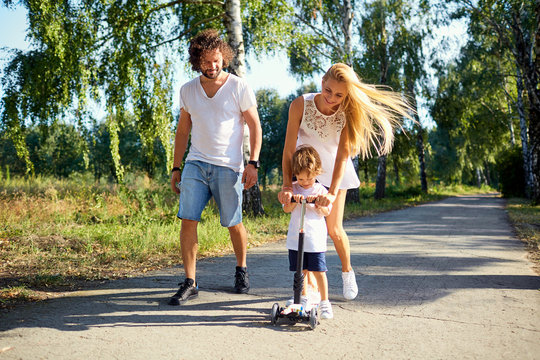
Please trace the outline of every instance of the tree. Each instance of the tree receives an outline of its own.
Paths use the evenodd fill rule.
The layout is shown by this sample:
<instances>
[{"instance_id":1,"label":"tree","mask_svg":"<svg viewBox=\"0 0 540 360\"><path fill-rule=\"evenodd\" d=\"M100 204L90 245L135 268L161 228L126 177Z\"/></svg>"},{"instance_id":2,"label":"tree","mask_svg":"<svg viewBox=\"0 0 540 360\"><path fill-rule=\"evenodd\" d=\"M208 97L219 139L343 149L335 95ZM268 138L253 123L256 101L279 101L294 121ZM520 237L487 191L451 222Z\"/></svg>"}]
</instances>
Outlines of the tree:
<instances>
[{"instance_id":1,"label":"tree","mask_svg":"<svg viewBox=\"0 0 540 360\"><path fill-rule=\"evenodd\" d=\"M489 171L494 164L498 154L510 146L510 134L507 123L506 98L501 83L501 74L494 71L498 66L496 57L490 56L491 49L486 48L486 43L477 43L471 40L462 51L456 63L448 67L447 71L441 71L436 98L432 108L432 115L437 124L437 129L430 136L430 141L433 151L433 170L436 176L445 181L459 181L476 184L479 175L482 182L490 178Z\"/></svg>"},{"instance_id":2,"label":"tree","mask_svg":"<svg viewBox=\"0 0 540 360\"><path fill-rule=\"evenodd\" d=\"M540 88L539 84L540 68L540 1L525 1L509 0L511 1L482 0L480 1L462 1L463 6L459 8L458 15L466 13L470 16L472 27L483 34L494 32L501 44L509 50L516 65L518 78L522 77L527 93L529 118L528 131L528 139L524 138L526 134L522 131L524 166L525 171L530 173L526 176L529 197L536 204L540 203ZM528 155L526 149L528 144Z\"/></svg>"},{"instance_id":3,"label":"tree","mask_svg":"<svg viewBox=\"0 0 540 360\"><path fill-rule=\"evenodd\" d=\"M366 12L362 17L360 28L360 36L367 50L364 56L356 62L360 73L368 75L368 81L391 87L395 91L408 92L411 97L416 95L414 91L416 84L424 75L423 65L422 43L427 34L429 27L425 19L429 9L428 3L421 1L413 5L397 0L378 0L366 5ZM376 200L385 197L387 155L383 155L378 158L376 186L374 196ZM417 151L424 153L421 145ZM424 26L418 26L417 22L422 24ZM415 28L422 28L422 30L415 30ZM417 19L415 23L412 19Z\"/></svg>"}]
</instances>

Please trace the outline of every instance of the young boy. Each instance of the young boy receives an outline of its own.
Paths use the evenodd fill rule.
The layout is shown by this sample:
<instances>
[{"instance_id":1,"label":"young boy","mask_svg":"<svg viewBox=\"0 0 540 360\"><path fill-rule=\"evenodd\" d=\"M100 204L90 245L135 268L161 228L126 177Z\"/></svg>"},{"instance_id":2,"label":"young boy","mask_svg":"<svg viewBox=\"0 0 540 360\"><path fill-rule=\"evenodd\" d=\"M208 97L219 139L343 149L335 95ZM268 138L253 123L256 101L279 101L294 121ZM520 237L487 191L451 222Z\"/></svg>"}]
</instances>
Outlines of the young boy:
<instances>
[{"instance_id":1,"label":"young boy","mask_svg":"<svg viewBox=\"0 0 540 360\"><path fill-rule=\"evenodd\" d=\"M296 205L304 198L308 201L312 201L319 195L327 193L326 188L314 180L322 172L321 160L316 150L310 146L303 145L297 149L292 158L292 172L297 179L292 185L293 198L297 201L283 206L283 210L287 213L291 213L291 218L289 226L286 245L289 251L289 262L291 271L296 271L297 264L298 230L300 225L301 207ZM319 315L321 319L329 319L334 317L331 305L328 299L328 286L326 274L327 269L325 255L327 248L327 231L325 217L330 214L331 206L321 207L314 204L307 204L304 220L304 275L307 279L308 270L315 277L320 294ZM303 290L302 304L307 304L307 284Z\"/></svg>"}]
</instances>

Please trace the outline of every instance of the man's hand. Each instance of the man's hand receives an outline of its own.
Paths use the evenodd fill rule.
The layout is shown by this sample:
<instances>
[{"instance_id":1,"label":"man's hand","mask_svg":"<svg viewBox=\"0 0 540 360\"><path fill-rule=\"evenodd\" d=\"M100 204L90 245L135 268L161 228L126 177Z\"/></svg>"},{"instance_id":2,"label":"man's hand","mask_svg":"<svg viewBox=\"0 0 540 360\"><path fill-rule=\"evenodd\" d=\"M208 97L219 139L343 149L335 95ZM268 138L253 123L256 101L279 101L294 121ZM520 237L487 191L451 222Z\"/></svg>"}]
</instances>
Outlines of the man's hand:
<instances>
[{"instance_id":1,"label":"man's hand","mask_svg":"<svg viewBox=\"0 0 540 360\"><path fill-rule=\"evenodd\" d=\"M180 183L181 179L181 172L176 170L177 171L173 171L171 175L171 187L173 191L177 194L180 194L180 190L178 189L177 184Z\"/></svg>"},{"instance_id":2,"label":"man's hand","mask_svg":"<svg viewBox=\"0 0 540 360\"><path fill-rule=\"evenodd\" d=\"M253 165L249 164L245 167L245 169L242 176L242 182L244 185L244 189L248 189L255 185L257 183L258 177L258 171Z\"/></svg>"}]
</instances>

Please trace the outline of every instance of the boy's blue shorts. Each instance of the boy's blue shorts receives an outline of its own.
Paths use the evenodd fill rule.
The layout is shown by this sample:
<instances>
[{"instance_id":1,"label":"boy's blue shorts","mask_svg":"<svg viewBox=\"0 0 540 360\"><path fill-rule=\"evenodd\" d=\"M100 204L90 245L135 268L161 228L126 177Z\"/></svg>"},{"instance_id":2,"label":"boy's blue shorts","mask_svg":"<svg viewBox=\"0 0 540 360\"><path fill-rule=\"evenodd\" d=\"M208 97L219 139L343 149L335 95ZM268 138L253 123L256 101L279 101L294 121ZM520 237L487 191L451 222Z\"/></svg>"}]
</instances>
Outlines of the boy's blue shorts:
<instances>
[{"instance_id":1,"label":"boy's blue shorts","mask_svg":"<svg viewBox=\"0 0 540 360\"><path fill-rule=\"evenodd\" d=\"M304 252L303 269L310 271L321 272L325 272L328 270L326 265L325 252L316 253L310 252ZM289 266L290 271L296 271L298 251L294 250L289 250Z\"/></svg>"}]
</instances>

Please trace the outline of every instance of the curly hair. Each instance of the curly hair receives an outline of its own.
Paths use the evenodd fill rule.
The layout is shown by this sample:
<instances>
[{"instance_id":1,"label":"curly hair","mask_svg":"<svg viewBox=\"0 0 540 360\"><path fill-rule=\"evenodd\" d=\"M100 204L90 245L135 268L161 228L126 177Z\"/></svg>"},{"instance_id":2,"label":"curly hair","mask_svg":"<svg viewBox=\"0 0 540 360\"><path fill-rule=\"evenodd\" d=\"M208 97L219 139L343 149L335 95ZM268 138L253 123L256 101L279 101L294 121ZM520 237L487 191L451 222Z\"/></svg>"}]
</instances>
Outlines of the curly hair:
<instances>
[{"instance_id":1,"label":"curly hair","mask_svg":"<svg viewBox=\"0 0 540 360\"><path fill-rule=\"evenodd\" d=\"M304 171L305 171L311 176L316 176L322 174L322 164L318 153L312 146L306 145L300 145L297 149L293 155L292 160L292 172L294 175L298 175Z\"/></svg>"},{"instance_id":2,"label":"curly hair","mask_svg":"<svg viewBox=\"0 0 540 360\"><path fill-rule=\"evenodd\" d=\"M208 51L220 50L223 57L223 69L228 66L234 55L233 51L229 45L224 41L221 38L218 31L214 29L207 29L200 32L190 41L189 50L189 61L192 66L192 70L197 71L201 71L201 59Z\"/></svg>"}]
</instances>

